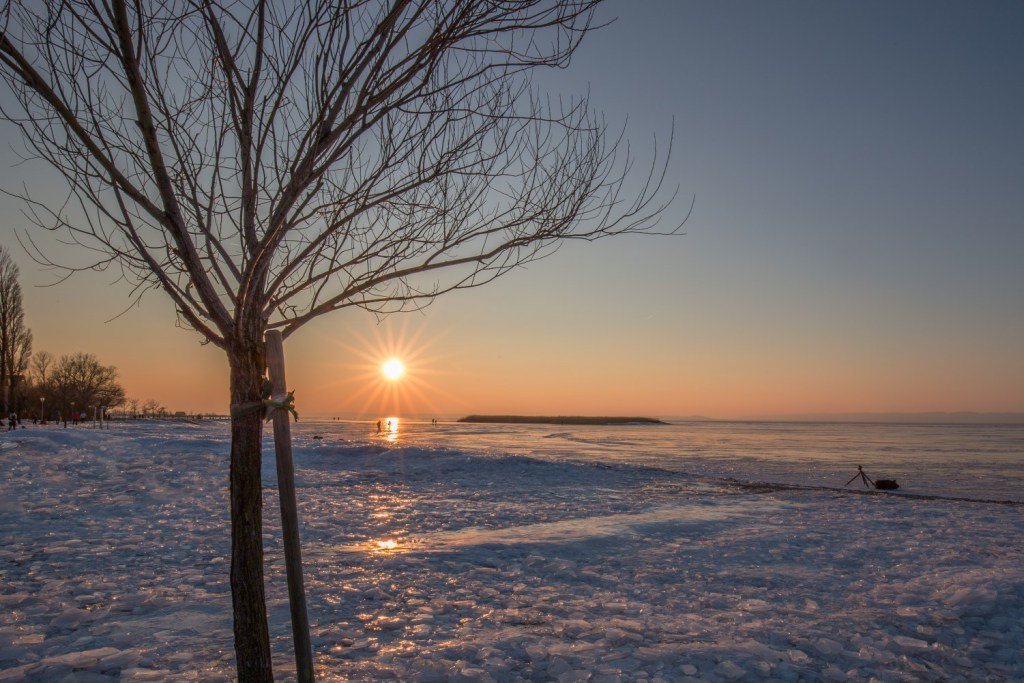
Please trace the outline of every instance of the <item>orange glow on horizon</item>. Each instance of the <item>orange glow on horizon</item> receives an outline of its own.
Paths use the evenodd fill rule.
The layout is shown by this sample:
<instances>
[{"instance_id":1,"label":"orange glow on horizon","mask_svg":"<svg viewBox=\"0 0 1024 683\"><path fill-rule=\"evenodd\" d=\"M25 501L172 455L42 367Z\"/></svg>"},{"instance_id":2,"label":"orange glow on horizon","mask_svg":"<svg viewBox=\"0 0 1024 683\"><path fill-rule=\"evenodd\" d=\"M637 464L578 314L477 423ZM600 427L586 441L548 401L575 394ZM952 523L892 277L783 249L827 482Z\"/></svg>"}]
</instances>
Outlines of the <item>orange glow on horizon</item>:
<instances>
[{"instance_id":1,"label":"orange glow on horizon","mask_svg":"<svg viewBox=\"0 0 1024 683\"><path fill-rule=\"evenodd\" d=\"M396 324L375 326L363 334L358 334L340 343L335 339L321 339L335 348L329 356L335 360L323 366L315 378L318 398L333 415L345 414L374 421L379 419L392 420L397 429L399 416L442 414L442 406L454 400L449 391L437 385L437 379L446 365L446 355L437 351L450 347L436 338L424 338L423 328L410 328L405 319ZM384 430L390 442L397 437L396 433Z\"/></svg>"},{"instance_id":2,"label":"orange glow on horizon","mask_svg":"<svg viewBox=\"0 0 1024 683\"><path fill-rule=\"evenodd\" d=\"M656 417L706 416L720 419L854 412L1020 411L1024 403L1024 364L995 366L993 356L976 356L951 364L949 354L921 349L913 358L890 357L869 345L850 351L821 341L791 348L773 348L772 363L766 364L761 351L744 347L743 334L730 334L726 340L697 328L675 346L653 335L617 339L614 325L604 335L585 327L587 345L573 344L577 336L557 327L559 318L546 318L544 326L523 326L515 315L504 321L483 317L475 328L462 329L463 319L437 314L428 321L412 316L390 318L379 324L359 319L322 325L286 341L288 376L301 416L368 420L371 435L382 416L422 419L456 417L473 413L520 414L642 415ZM55 354L97 350L103 363L117 365L128 396L135 399L155 398L170 410L227 413L228 373L222 350L196 344L195 336L171 331L141 345L137 334L114 321L112 341L102 345L96 333L73 338L63 346L55 342L40 346ZM392 357L404 363L405 374L395 382L382 375L382 365ZM40 325L40 338L58 334ZM154 363L154 358L175 359L172 363Z\"/></svg>"}]
</instances>

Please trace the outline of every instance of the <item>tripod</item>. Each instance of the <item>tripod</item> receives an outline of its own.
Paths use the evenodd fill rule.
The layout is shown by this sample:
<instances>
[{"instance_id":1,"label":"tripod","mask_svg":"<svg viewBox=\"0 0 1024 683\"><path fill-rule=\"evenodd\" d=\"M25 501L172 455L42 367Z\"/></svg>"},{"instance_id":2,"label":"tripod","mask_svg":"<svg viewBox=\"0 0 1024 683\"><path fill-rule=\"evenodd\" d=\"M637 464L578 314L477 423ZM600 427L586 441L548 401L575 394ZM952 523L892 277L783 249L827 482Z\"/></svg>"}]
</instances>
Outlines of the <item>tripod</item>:
<instances>
[{"instance_id":1,"label":"tripod","mask_svg":"<svg viewBox=\"0 0 1024 683\"><path fill-rule=\"evenodd\" d=\"M861 465L858 465L858 473L843 485L847 486L854 481L859 477L861 478L866 488L871 488L875 486L875 482L870 479L863 470Z\"/></svg>"}]
</instances>

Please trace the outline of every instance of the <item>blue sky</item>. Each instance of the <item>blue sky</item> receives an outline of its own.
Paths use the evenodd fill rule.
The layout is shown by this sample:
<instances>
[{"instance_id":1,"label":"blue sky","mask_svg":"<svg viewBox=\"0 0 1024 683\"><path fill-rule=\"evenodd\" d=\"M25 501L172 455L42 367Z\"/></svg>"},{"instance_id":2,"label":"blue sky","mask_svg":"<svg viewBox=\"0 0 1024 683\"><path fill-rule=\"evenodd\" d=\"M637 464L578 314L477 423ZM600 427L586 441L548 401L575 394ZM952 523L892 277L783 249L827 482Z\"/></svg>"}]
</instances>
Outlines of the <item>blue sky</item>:
<instances>
[{"instance_id":1,"label":"blue sky","mask_svg":"<svg viewBox=\"0 0 1024 683\"><path fill-rule=\"evenodd\" d=\"M589 245L571 244L552 257L486 288L447 297L421 315L389 319L380 327L366 314L349 313L319 321L289 344L317 413L361 410L343 398L355 359L346 340L402 334L420 339L430 387L422 411L631 412L728 416L839 411L1024 410L1024 133L1024 3L692 2L609 2L599 16L618 19L586 41L570 67L538 78L541 88L563 94L586 94L614 128L624 125L640 160L649 159L654 137L663 142L674 122L676 139L668 176L682 194L664 220L678 220L696 199L684 237L628 238ZM120 365L130 393L166 396L166 403L213 410L224 384L222 359L187 333L173 330L171 309L154 293L141 309L105 326L128 295L102 275L85 275L74 285L31 292L29 304L38 346L59 352L87 345ZM178 359L184 368L172 381L153 371L151 354ZM0 236L8 244L17 206L2 198ZM16 254L29 285L46 280L22 254ZM8 186L27 170L8 170L3 180ZM329 392L318 379L327 375L338 377ZM84 296L95 302L87 311L76 305ZM196 392L211 381L218 390Z\"/></svg>"}]
</instances>

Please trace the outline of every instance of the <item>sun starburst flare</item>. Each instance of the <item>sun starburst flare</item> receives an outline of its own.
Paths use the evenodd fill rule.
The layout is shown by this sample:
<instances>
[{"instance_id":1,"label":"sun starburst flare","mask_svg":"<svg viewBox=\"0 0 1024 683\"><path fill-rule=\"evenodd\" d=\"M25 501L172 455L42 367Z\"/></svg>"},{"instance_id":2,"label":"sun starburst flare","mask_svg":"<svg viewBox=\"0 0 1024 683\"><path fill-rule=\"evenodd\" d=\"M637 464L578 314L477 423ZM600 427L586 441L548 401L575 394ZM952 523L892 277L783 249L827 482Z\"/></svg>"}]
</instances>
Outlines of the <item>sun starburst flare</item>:
<instances>
[{"instance_id":1,"label":"sun starburst flare","mask_svg":"<svg viewBox=\"0 0 1024 683\"><path fill-rule=\"evenodd\" d=\"M437 351L449 347L437 336L424 340L424 328L412 329L406 321L394 321L374 328L368 333L352 335L344 342L330 339L336 349L337 365L330 370L333 381L320 377L323 386L331 385L330 392L346 405L337 405L332 410L351 412L372 422L381 421L378 433L391 441L397 440L396 430L384 429L387 420L393 420L396 427L400 416L431 416L440 411L439 399L450 403L456 400L433 381L443 371L451 353Z\"/></svg>"},{"instance_id":2,"label":"sun starburst flare","mask_svg":"<svg viewBox=\"0 0 1024 683\"><path fill-rule=\"evenodd\" d=\"M381 367L381 372L385 378L391 381L396 381L402 377L405 373L405 366L403 362L396 358L392 357L385 361Z\"/></svg>"}]
</instances>

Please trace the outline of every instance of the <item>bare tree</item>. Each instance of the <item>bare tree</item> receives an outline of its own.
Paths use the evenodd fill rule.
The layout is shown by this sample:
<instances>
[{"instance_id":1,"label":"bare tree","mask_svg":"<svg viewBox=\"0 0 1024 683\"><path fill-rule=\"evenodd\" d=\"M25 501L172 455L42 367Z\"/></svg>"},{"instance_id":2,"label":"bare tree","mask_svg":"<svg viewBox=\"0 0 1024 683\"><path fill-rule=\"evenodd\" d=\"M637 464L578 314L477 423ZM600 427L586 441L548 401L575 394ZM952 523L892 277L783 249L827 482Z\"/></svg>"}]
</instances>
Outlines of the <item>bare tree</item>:
<instances>
[{"instance_id":1,"label":"bare tree","mask_svg":"<svg viewBox=\"0 0 1024 683\"><path fill-rule=\"evenodd\" d=\"M68 412L73 405L79 412L91 406L107 405L112 407L122 405L125 400L125 392L117 380L117 369L113 366L105 366L92 354L82 353L60 356L43 387L45 394L52 396L64 413Z\"/></svg>"},{"instance_id":2,"label":"bare tree","mask_svg":"<svg viewBox=\"0 0 1024 683\"><path fill-rule=\"evenodd\" d=\"M32 347L32 333L25 325L21 286L19 282L19 270L6 249L0 244L0 379L4 417L13 407L20 408L14 404L17 389L27 371Z\"/></svg>"},{"instance_id":3,"label":"bare tree","mask_svg":"<svg viewBox=\"0 0 1024 683\"><path fill-rule=\"evenodd\" d=\"M445 292L482 285L550 252L566 239L591 240L626 233L654 232L665 203L660 192L667 155L636 175L629 151L582 98L542 97L530 79L537 68L565 66L593 24L598 0L232 0L5 0L0 45L0 68L12 96L3 100L2 115L23 131L29 156L46 160L69 181L68 202L43 201L21 192L39 226L67 233L96 258L67 268L114 268L141 292L157 287L173 300L181 323L224 350L230 367L232 560L231 573L237 668L241 680L272 679L264 596L260 454L265 330L279 328L286 337L319 315L355 306L380 314L419 308ZM40 261L53 266L31 233L24 240Z\"/></svg>"},{"instance_id":4,"label":"bare tree","mask_svg":"<svg viewBox=\"0 0 1024 683\"><path fill-rule=\"evenodd\" d=\"M46 384L49 372L54 360L52 354L44 350L40 350L32 357L31 368L36 382L41 385Z\"/></svg>"},{"instance_id":5,"label":"bare tree","mask_svg":"<svg viewBox=\"0 0 1024 683\"><path fill-rule=\"evenodd\" d=\"M160 412L164 410L164 408L160 403L160 402L154 399L147 399L142 405L141 409L143 417L157 417Z\"/></svg>"}]
</instances>

